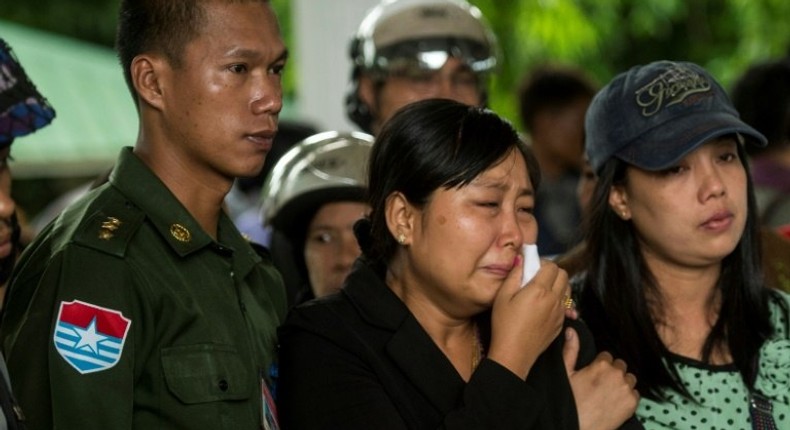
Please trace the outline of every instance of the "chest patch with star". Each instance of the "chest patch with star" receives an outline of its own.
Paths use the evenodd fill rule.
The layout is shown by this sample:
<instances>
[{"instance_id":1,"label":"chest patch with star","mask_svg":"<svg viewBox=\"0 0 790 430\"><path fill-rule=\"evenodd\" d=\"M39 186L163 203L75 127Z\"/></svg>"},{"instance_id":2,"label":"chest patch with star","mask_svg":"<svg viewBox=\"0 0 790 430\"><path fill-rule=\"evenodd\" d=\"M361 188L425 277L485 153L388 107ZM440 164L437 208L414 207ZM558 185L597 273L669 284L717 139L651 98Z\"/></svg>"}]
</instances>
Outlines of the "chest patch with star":
<instances>
[{"instance_id":1,"label":"chest patch with star","mask_svg":"<svg viewBox=\"0 0 790 430\"><path fill-rule=\"evenodd\" d=\"M83 302L78 300L69 302L61 302L56 323L53 339L55 349L65 360L69 364L81 374L96 372L108 369L117 364L120 359L125 341L132 321L124 316L121 312Z\"/></svg>"}]
</instances>

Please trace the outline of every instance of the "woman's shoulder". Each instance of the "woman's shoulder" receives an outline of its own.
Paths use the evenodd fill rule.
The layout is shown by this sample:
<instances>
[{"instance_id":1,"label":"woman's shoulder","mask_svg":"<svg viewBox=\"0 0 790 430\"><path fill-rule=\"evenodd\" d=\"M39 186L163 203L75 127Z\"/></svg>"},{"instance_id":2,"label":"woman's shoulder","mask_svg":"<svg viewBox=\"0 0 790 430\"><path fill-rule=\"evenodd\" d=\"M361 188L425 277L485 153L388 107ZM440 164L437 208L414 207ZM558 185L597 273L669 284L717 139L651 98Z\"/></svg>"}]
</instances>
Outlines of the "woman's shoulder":
<instances>
[{"instance_id":1,"label":"woman's shoulder","mask_svg":"<svg viewBox=\"0 0 790 430\"><path fill-rule=\"evenodd\" d=\"M278 336L280 344L301 348L309 344L311 348L327 342L345 349L350 345L355 344L362 334L368 331L368 324L344 295L340 292L328 296L310 300L294 307L289 311L283 323L278 329Z\"/></svg>"},{"instance_id":2,"label":"woman's shoulder","mask_svg":"<svg viewBox=\"0 0 790 430\"><path fill-rule=\"evenodd\" d=\"M378 328L391 331L396 329L409 314L406 307L369 267L357 263L340 291L326 296L310 300L291 309L281 330L303 330L329 337L342 336Z\"/></svg>"},{"instance_id":3,"label":"woman's shoulder","mask_svg":"<svg viewBox=\"0 0 790 430\"><path fill-rule=\"evenodd\" d=\"M769 292L769 308L772 324L777 332L775 336L786 339L790 339L790 294L780 290L772 289Z\"/></svg>"},{"instance_id":4,"label":"woman's shoulder","mask_svg":"<svg viewBox=\"0 0 790 430\"><path fill-rule=\"evenodd\" d=\"M771 316L771 320L775 330L773 335L760 347L760 353L758 373L755 385L757 389L772 401L774 410L774 416L790 413L790 399L787 394L790 387L790 295L782 291L771 290L769 304Z\"/></svg>"},{"instance_id":5,"label":"woman's shoulder","mask_svg":"<svg viewBox=\"0 0 790 430\"><path fill-rule=\"evenodd\" d=\"M790 293L777 289L770 289L770 294L774 299L774 301L785 303L785 306L790 306Z\"/></svg>"},{"instance_id":6,"label":"woman's shoulder","mask_svg":"<svg viewBox=\"0 0 790 430\"><path fill-rule=\"evenodd\" d=\"M339 316L345 316L346 318L353 315L353 310L348 300L344 297L342 293L338 292L324 297L312 299L297 305L290 309L283 326L294 326L303 328L320 327L325 327L327 324L332 325L336 324Z\"/></svg>"}]
</instances>

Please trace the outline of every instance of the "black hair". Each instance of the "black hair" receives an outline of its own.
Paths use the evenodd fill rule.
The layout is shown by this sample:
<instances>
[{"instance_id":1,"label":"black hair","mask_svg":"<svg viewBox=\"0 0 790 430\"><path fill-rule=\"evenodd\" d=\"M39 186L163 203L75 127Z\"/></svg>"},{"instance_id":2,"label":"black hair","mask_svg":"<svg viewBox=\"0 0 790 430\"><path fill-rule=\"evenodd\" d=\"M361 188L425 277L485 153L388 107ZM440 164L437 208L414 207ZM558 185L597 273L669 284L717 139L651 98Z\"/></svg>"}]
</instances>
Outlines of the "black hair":
<instances>
[{"instance_id":1,"label":"black hair","mask_svg":"<svg viewBox=\"0 0 790 430\"><path fill-rule=\"evenodd\" d=\"M134 58L144 52L155 52L163 54L174 68L182 66L184 47L198 35L205 24L206 16L204 4L212 0L121 0L115 45L127 85L134 100L138 100L131 76L131 64ZM227 3L240 2L240 0L223 0ZM254 0L267 3L269 0Z\"/></svg>"},{"instance_id":2,"label":"black hair","mask_svg":"<svg viewBox=\"0 0 790 430\"><path fill-rule=\"evenodd\" d=\"M659 297L657 284L640 251L640 246L632 223L622 220L608 205L611 186L626 184L628 164L612 156L603 166L592 198L590 215L586 227L586 258L590 263L583 284L580 303L582 315L593 333L598 347L609 352L628 363L628 370L636 376L638 392L644 397L656 400L665 399L666 390L674 391L686 397L691 398L674 367L665 365L665 360L671 361L672 355L660 338L655 326L654 298ZM727 346L735 366L748 386L752 386L756 372L754 361L762 344L773 332L769 317L768 302L771 291L763 286L758 219L750 214L757 214L755 195L743 146L738 144L738 152L747 177L748 215L742 237L734 250L723 259L717 286L722 295L718 318L703 344L702 361L707 363L717 347Z\"/></svg>"},{"instance_id":3,"label":"black hair","mask_svg":"<svg viewBox=\"0 0 790 430\"><path fill-rule=\"evenodd\" d=\"M740 114L742 120L756 129L766 137L769 143L766 147L751 144L746 151L751 155L755 155L764 151L774 148L778 145L790 145L790 59L758 64L751 67L736 81L731 92L733 104Z\"/></svg>"},{"instance_id":4,"label":"black hair","mask_svg":"<svg viewBox=\"0 0 790 430\"><path fill-rule=\"evenodd\" d=\"M580 69L572 68L568 66L559 66L545 65L535 69L525 77L518 91L519 112L522 125L527 131L533 131L535 118L538 113L545 110L561 108L581 99L592 99L596 93L596 86L590 78Z\"/></svg>"},{"instance_id":5,"label":"black hair","mask_svg":"<svg viewBox=\"0 0 790 430\"><path fill-rule=\"evenodd\" d=\"M412 205L422 207L427 203L432 193L441 187L448 189L467 185L482 173L505 158L515 149L524 157L533 188L538 189L540 174L537 161L509 122L489 110L444 99L429 99L410 104L400 110L385 124L372 149L368 171L368 202L372 210L367 220L357 223L355 228L364 256L374 263L387 264L396 251L397 242L388 229L385 214L386 203L392 193L400 191Z\"/></svg>"}]
</instances>

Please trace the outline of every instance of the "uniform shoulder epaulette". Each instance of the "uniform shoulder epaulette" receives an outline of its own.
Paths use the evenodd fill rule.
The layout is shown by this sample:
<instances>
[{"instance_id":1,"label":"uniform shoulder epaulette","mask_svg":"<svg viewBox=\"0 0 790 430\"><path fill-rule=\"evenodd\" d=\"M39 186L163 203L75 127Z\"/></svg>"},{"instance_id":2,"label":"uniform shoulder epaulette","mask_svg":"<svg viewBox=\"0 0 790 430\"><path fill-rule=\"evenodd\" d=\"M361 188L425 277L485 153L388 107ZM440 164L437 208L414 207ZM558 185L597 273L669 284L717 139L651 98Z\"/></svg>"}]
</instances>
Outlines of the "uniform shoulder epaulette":
<instances>
[{"instance_id":1,"label":"uniform shoulder epaulette","mask_svg":"<svg viewBox=\"0 0 790 430\"><path fill-rule=\"evenodd\" d=\"M120 257L124 256L128 245L145 219L145 213L135 205L118 194L94 207L74 235L74 242L106 253Z\"/></svg>"}]
</instances>

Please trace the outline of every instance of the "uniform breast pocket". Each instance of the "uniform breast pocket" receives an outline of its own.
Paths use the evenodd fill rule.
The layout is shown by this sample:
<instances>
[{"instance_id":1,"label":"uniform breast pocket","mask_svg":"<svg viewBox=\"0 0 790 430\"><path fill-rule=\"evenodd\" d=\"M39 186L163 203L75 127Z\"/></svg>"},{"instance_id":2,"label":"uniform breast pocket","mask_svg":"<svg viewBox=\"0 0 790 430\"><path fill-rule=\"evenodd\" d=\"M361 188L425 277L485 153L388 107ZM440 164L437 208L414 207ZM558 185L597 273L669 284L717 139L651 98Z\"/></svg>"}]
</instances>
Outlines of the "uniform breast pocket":
<instances>
[{"instance_id":1,"label":"uniform breast pocket","mask_svg":"<svg viewBox=\"0 0 790 430\"><path fill-rule=\"evenodd\" d=\"M162 367L168 389L181 401L186 404L193 404L217 401L248 399L255 391L255 376L250 369L246 369L242 360L235 348L229 345L209 344L198 344L165 348L162 349Z\"/></svg>"}]
</instances>

